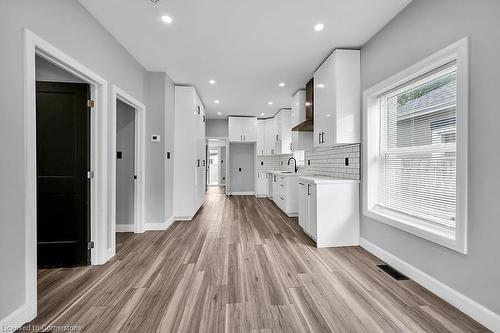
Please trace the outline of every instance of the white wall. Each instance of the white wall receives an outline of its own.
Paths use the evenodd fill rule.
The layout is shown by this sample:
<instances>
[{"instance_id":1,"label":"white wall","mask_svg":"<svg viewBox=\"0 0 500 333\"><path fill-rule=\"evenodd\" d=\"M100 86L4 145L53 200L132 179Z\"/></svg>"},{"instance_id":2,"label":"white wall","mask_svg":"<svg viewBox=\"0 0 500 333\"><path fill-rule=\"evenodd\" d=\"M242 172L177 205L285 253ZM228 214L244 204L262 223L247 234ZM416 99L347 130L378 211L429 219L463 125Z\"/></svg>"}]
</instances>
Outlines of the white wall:
<instances>
[{"instance_id":1,"label":"white wall","mask_svg":"<svg viewBox=\"0 0 500 333\"><path fill-rule=\"evenodd\" d=\"M69 73L59 67L54 65L46 60L36 55L36 59L35 76L37 81L62 82L79 83L83 83L85 82Z\"/></svg>"},{"instance_id":2,"label":"white wall","mask_svg":"<svg viewBox=\"0 0 500 333\"><path fill-rule=\"evenodd\" d=\"M0 264L2 272L0 276L0 321L25 303L25 257L24 248L25 198L24 167L25 163L24 138L23 28L27 28L84 65L108 81L109 91L108 101L111 108L111 87L115 84L130 95L146 104L147 135L155 132L164 133L167 122L161 114L171 111L173 98L169 91L173 89L170 80L162 90L148 97L148 102L144 98L146 81L150 82L145 69L75 0L1 0L0 5L0 43L2 50L0 65L1 80L0 85L1 114L0 131L0 144L3 152L0 165L1 182L0 187ZM151 193L162 193L162 187L172 183L163 176L167 172L167 178L173 176L170 169L162 163L160 169L148 164L163 153L150 146L147 139L149 153L146 168L153 179L159 179L159 185L155 184L151 191L146 184L147 199L151 199ZM166 215L168 205L166 195L158 194L162 198L158 201L153 199L154 206L148 217L152 219L160 219L161 215ZM163 99L169 96L168 107L164 103L162 108L149 107L153 100ZM114 155L114 149L108 145L108 153ZM171 139L172 126L168 136L163 138ZM107 176L111 184L111 173ZM171 147L171 142L166 144Z\"/></svg>"},{"instance_id":3,"label":"white wall","mask_svg":"<svg viewBox=\"0 0 500 333\"><path fill-rule=\"evenodd\" d=\"M228 120L226 119L207 119L206 124L206 137L228 137Z\"/></svg>"},{"instance_id":4,"label":"white wall","mask_svg":"<svg viewBox=\"0 0 500 333\"><path fill-rule=\"evenodd\" d=\"M361 49L361 68L362 88L366 89L452 43L466 36L470 36L469 103L469 173L468 254L464 255L365 217L361 219L361 236L496 313L500 313L500 164L500 115L497 98L500 79L499 55L500 51L500 2L495 0L470 1L464 0L419 0L413 2Z\"/></svg>"}]
</instances>

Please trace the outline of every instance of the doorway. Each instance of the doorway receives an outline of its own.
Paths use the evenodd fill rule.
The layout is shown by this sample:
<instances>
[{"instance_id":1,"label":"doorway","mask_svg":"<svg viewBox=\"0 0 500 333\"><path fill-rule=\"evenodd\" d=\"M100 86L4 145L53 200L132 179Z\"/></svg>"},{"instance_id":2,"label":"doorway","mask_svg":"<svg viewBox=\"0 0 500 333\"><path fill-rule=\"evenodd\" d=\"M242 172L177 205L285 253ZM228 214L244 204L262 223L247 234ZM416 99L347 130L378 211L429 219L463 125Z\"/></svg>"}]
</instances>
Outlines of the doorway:
<instances>
[{"instance_id":1,"label":"doorway","mask_svg":"<svg viewBox=\"0 0 500 333\"><path fill-rule=\"evenodd\" d=\"M208 170L209 168L208 179L208 185L211 186L216 186L220 185L220 161L219 163L220 149L218 148L214 149L209 149L209 163Z\"/></svg>"},{"instance_id":2,"label":"doorway","mask_svg":"<svg viewBox=\"0 0 500 333\"><path fill-rule=\"evenodd\" d=\"M215 186L226 187L227 180L226 171L227 169L226 138L207 138L207 186Z\"/></svg>"},{"instance_id":3,"label":"doorway","mask_svg":"<svg viewBox=\"0 0 500 333\"><path fill-rule=\"evenodd\" d=\"M116 232L133 232L135 221L135 179L136 181L135 164L135 109L131 106L117 99L116 104Z\"/></svg>"},{"instance_id":4,"label":"doorway","mask_svg":"<svg viewBox=\"0 0 500 333\"><path fill-rule=\"evenodd\" d=\"M90 181L88 174L90 167L90 109L88 103L90 99L90 85L85 83L36 81L36 115L37 215L37 264L39 268L55 267L81 266L90 264Z\"/></svg>"}]
</instances>

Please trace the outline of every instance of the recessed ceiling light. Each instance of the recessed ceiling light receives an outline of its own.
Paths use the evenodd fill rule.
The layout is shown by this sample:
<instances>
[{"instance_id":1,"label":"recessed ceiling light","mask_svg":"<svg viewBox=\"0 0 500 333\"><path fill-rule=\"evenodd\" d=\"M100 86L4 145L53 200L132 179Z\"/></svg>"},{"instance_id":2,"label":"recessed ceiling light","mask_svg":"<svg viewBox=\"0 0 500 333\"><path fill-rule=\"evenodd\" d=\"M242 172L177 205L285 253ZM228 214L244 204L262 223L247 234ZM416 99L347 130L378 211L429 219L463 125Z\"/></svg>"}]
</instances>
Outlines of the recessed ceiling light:
<instances>
[{"instance_id":1,"label":"recessed ceiling light","mask_svg":"<svg viewBox=\"0 0 500 333\"><path fill-rule=\"evenodd\" d=\"M214 85L216 83L215 80L209 80L209 84Z\"/></svg>"},{"instance_id":2,"label":"recessed ceiling light","mask_svg":"<svg viewBox=\"0 0 500 333\"><path fill-rule=\"evenodd\" d=\"M316 85L318 86L316 87L320 88L324 88L325 86L325 85L321 83Z\"/></svg>"},{"instance_id":3,"label":"recessed ceiling light","mask_svg":"<svg viewBox=\"0 0 500 333\"><path fill-rule=\"evenodd\" d=\"M219 100L215 100L214 102L215 104L219 104L221 102Z\"/></svg>"},{"instance_id":4,"label":"recessed ceiling light","mask_svg":"<svg viewBox=\"0 0 500 333\"><path fill-rule=\"evenodd\" d=\"M163 15L161 18L161 20L165 23L169 24L172 23L172 19L171 17L167 15Z\"/></svg>"},{"instance_id":5,"label":"recessed ceiling light","mask_svg":"<svg viewBox=\"0 0 500 333\"><path fill-rule=\"evenodd\" d=\"M218 115L222 115L222 112L217 112Z\"/></svg>"},{"instance_id":6,"label":"recessed ceiling light","mask_svg":"<svg viewBox=\"0 0 500 333\"><path fill-rule=\"evenodd\" d=\"M279 83L280 88L281 87L284 87L286 85L284 84L286 83L283 82Z\"/></svg>"},{"instance_id":7,"label":"recessed ceiling light","mask_svg":"<svg viewBox=\"0 0 500 333\"><path fill-rule=\"evenodd\" d=\"M268 102L269 105L273 105L273 102L271 101Z\"/></svg>"},{"instance_id":8,"label":"recessed ceiling light","mask_svg":"<svg viewBox=\"0 0 500 333\"><path fill-rule=\"evenodd\" d=\"M324 25L321 23L319 23L315 25L314 28L315 31L320 31L324 29Z\"/></svg>"},{"instance_id":9,"label":"recessed ceiling light","mask_svg":"<svg viewBox=\"0 0 500 333\"><path fill-rule=\"evenodd\" d=\"M264 116L265 114L266 113L261 113L261 116Z\"/></svg>"}]
</instances>

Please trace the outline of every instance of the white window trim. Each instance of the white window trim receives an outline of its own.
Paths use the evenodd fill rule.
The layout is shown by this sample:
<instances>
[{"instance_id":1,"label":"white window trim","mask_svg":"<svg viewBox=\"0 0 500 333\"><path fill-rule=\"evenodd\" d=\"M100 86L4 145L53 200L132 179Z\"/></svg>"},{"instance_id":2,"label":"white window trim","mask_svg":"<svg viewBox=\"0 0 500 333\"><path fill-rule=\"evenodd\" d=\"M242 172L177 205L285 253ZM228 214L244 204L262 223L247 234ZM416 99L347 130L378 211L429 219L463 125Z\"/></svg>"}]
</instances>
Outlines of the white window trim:
<instances>
[{"instance_id":1,"label":"white window trim","mask_svg":"<svg viewBox=\"0 0 500 333\"><path fill-rule=\"evenodd\" d=\"M379 222L385 223L394 227L464 254L467 254L467 223L468 149L468 37L462 39L368 89L363 92L363 168L362 172L363 180L363 214ZM454 232L445 228L420 221L401 214L386 213L376 208L377 187L379 178L377 172L377 159L379 151L380 124L380 108L378 97L400 86L452 61L456 61L457 71L457 103L456 107L457 121L457 138L456 147L457 169L457 197L456 228Z\"/></svg>"}]
</instances>

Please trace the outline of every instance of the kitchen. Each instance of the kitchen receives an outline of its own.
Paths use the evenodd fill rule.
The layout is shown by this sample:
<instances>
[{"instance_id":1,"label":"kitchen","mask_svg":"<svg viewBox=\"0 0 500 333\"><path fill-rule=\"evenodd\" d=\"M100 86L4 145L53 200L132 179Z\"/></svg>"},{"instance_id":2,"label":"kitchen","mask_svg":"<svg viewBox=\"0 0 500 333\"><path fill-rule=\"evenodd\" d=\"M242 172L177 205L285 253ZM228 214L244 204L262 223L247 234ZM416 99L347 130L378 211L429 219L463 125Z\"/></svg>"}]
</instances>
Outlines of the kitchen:
<instances>
[{"instance_id":1,"label":"kitchen","mask_svg":"<svg viewBox=\"0 0 500 333\"><path fill-rule=\"evenodd\" d=\"M304 89L299 89L290 99L291 108L280 109L273 117L262 118L252 117L229 117L228 124L229 142L255 146L251 153L256 154L255 181L254 189L247 190L243 194L253 194L257 197L272 200L281 211L289 217L298 217L298 223L305 233L315 241L318 247L352 246L359 245L359 198L361 149L359 124L360 120L360 50L336 49L315 72ZM241 170L248 167L243 163L235 163L228 168ZM238 195L243 193L232 191L230 184L228 194Z\"/></svg>"},{"instance_id":2,"label":"kitchen","mask_svg":"<svg viewBox=\"0 0 500 333\"><path fill-rule=\"evenodd\" d=\"M0 193L0 331L75 330L98 332L500 332L500 250L499 116L495 98L499 79L500 2L496 0L314 0L192 1L174 0L4 0L0 2L0 39L3 44L0 137L4 147Z\"/></svg>"}]
</instances>

